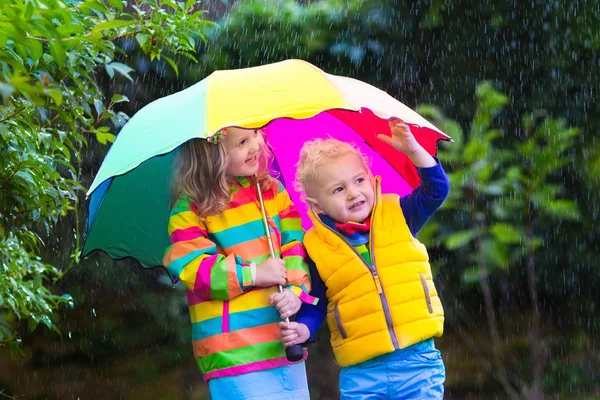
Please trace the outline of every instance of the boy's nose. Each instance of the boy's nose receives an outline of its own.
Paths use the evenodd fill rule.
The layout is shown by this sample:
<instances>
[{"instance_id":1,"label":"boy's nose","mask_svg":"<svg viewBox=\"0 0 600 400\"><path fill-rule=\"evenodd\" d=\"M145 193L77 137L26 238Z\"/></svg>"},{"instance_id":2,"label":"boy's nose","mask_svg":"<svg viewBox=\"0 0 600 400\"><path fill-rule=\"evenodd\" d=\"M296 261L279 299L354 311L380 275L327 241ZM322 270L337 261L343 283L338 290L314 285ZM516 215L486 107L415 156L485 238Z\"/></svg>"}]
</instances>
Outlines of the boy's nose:
<instances>
[{"instance_id":1,"label":"boy's nose","mask_svg":"<svg viewBox=\"0 0 600 400\"><path fill-rule=\"evenodd\" d=\"M347 197L350 201L358 196L358 191L351 189L347 189Z\"/></svg>"}]
</instances>

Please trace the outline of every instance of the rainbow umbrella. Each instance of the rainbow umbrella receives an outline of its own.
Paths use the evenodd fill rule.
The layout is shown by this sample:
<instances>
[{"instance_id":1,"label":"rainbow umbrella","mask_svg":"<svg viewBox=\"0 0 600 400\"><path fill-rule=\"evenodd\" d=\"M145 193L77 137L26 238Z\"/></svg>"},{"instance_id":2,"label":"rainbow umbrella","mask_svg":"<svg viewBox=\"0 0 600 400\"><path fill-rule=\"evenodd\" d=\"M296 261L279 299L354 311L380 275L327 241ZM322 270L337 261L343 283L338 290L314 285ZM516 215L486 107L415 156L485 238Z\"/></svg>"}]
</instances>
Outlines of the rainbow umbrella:
<instances>
[{"instance_id":1,"label":"rainbow umbrella","mask_svg":"<svg viewBox=\"0 0 600 400\"><path fill-rule=\"evenodd\" d=\"M164 251L170 243L167 231L173 163L179 146L186 141L197 138L207 139L225 127L264 128L275 156L272 164L281 171L280 178L303 215L303 226L308 229L310 221L306 215L306 208L293 188L294 167L298 160L301 144L310 139L329 136L356 143L371 159L373 171L383 177L383 189L405 195L420 183L414 167L408 158L377 139L376 134L389 132L387 118L397 117L409 124L417 139L429 153L435 154L438 140L450 140L447 136L418 114L381 90L355 79L328 74L309 63L299 60L289 60L253 68L217 71L198 83L184 90L152 102L136 113L120 132L105 158L89 190L89 211L82 257L100 249L115 259L133 257L145 268L160 267Z\"/></svg>"}]
</instances>

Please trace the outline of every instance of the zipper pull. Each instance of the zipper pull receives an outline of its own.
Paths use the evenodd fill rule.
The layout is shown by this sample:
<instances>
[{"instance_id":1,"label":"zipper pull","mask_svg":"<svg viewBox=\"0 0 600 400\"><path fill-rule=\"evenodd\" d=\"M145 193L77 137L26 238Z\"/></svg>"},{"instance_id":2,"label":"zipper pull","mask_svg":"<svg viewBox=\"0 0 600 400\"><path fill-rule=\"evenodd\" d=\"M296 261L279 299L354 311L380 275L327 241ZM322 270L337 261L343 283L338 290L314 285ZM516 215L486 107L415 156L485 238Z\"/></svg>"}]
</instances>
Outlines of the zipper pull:
<instances>
[{"instance_id":1,"label":"zipper pull","mask_svg":"<svg viewBox=\"0 0 600 400\"><path fill-rule=\"evenodd\" d=\"M383 292L381 282L379 277L376 273L375 275L373 275L374 280L377 288L378 294L382 294Z\"/></svg>"}]
</instances>

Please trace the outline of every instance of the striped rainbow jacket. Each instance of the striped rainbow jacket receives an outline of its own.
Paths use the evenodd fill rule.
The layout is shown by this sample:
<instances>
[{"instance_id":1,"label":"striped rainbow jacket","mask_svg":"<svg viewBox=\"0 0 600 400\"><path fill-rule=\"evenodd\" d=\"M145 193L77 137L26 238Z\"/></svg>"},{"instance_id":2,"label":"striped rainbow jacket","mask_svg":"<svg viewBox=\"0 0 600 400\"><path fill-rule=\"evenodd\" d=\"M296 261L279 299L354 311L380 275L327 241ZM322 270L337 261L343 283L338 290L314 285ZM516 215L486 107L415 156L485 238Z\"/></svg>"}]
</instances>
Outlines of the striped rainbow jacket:
<instances>
[{"instance_id":1,"label":"striped rainbow jacket","mask_svg":"<svg viewBox=\"0 0 600 400\"><path fill-rule=\"evenodd\" d=\"M236 183L232 184L233 200L227 209L221 215L208 217L202 222L196 213L197 209L186 196L180 197L171 212L168 229L172 245L167 248L163 263L171 275L177 277L186 286L186 290L192 326L192 339L194 355L205 380L219 377L232 376L289 365L279 336L278 325L281 319L275 307L269 304L268 299L271 294L277 291L276 287L263 288L251 286L250 262L254 262L258 265L270 256L256 190L248 178L237 178ZM304 232L302 228L300 216L283 185L273 178L271 190L263 190L263 197L269 220L271 235L277 255L284 259L289 287L305 301L310 301L310 278L306 260L306 254L302 243Z\"/></svg>"}]
</instances>

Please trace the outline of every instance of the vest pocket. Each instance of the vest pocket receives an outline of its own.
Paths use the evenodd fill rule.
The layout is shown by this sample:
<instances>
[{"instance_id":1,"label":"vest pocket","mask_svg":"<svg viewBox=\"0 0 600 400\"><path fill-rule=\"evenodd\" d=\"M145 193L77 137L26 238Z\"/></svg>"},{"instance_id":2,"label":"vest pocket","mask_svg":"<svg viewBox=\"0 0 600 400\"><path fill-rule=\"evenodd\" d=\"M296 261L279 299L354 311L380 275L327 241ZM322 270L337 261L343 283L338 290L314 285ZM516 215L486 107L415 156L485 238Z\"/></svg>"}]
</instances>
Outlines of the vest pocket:
<instances>
[{"instance_id":1,"label":"vest pocket","mask_svg":"<svg viewBox=\"0 0 600 400\"><path fill-rule=\"evenodd\" d=\"M429 289L426 278L424 274L419 274L419 275L424 292L427 306L429 313L432 314L433 312L430 295Z\"/></svg>"},{"instance_id":2,"label":"vest pocket","mask_svg":"<svg viewBox=\"0 0 600 400\"><path fill-rule=\"evenodd\" d=\"M347 339L347 335L341 321L340 315L338 307L338 303L336 303L334 307L334 318L335 316L336 325L343 339Z\"/></svg>"}]
</instances>

